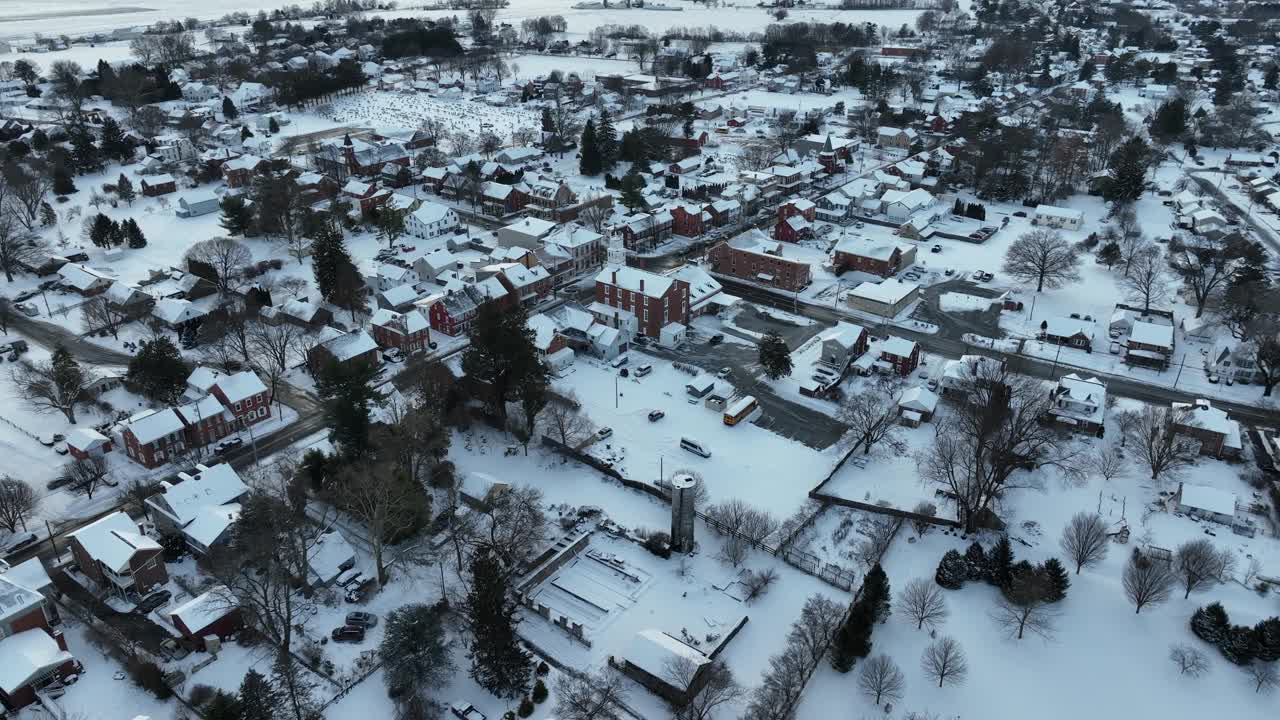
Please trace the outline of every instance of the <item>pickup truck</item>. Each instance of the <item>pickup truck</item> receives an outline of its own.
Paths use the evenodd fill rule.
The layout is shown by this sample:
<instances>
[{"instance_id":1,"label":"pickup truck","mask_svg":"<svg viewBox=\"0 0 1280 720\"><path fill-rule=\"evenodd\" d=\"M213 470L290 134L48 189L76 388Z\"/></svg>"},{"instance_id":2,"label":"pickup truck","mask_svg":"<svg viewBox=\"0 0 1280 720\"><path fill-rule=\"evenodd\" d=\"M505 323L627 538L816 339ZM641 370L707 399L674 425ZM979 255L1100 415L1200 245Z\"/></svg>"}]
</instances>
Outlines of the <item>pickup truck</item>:
<instances>
[{"instance_id":1,"label":"pickup truck","mask_svg":"<svg viewBox=\"0 0 1280 720\"><path fill-rule=\"evenodd\" d=\"M451 713L460 720L487 720L486 716L469 703L459 702L451 705Z\"/></svg>"}]
</instances>

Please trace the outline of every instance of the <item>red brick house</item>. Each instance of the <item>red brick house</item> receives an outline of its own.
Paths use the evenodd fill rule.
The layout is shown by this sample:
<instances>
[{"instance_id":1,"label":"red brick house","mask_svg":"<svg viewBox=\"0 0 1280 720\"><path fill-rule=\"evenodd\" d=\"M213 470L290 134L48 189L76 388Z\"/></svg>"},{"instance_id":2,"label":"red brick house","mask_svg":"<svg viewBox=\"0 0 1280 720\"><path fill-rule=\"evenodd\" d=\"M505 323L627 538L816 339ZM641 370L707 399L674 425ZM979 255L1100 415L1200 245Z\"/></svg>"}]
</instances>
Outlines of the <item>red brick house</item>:
<instances>
[{"instance_id":1,"label":"red brick house","mask_svg":"<svg viewBox=\"0 0 1280 720\"><path fill-rule=\"evenodd\" d=\"M1040 334L1040 338L1048 342L1091 351L1093 338L1093 323L1071 318L1054 317L1044 321L1044 326Z\"/></svg>"},{"instance_id":2,"label":"red brick house","mask_svg":"<svg viewBox=\"0 0 1280 720\"><path fill-rule=\"evenodd\" d=\"M57 627L61 622L57 609L44 594L51 584L40 559L32 559L11 568L0 576L0 597L5 599L0 605L0 656L4 662L4 671L0 675L0 710L15 711L37 702L36 692L48 685L55 683L68 675L82 671L81 664L70 654L63 632Z\"/></svg>"},{"instance_id":3,"label":"red brick house","mask_svg":"<svg viewBox=\"0 0 1280 720\"><path fill-rule=\"evenodd\" d=\"M238 188L250 185L254 175L265 160L253 155L243 155L222 163L221 170L224 182L230 188Z\"/></svg>"},{"instance_id":4,"label":"red brick house","mask_svg":"<svg viewBox=\"0 0 1280 720\"><path fill-rule=\"evenodd\" d=\"M672 230L675 235L692 238L700 237L705 231L707 224L712 220L711 216L707 211L696 205L683 203L674 207L671 212L672 220Z\"/></svg>"},{"instance_id":5,"label":"red brick house","mask_svg":"<svg viewBox=\"0 0 1280 720\"><path fill-rule=\"evenodd\" d=\"M367 183L352 179L345 184L341 191L343 197L350 201L360 209L361 213L367 213L374 209L383 205L391 198L392 191L380 188L374 183Z\"/></svg>"},{"instance_id":6,"label":"red brick house","mask_svg":"<svg viewBox=\"0 0 1280 720\"><path fill-rule=\"evenodd\" d=\"M188 448L186 426L181 415L172 407L160 410L149 410L132 417L127 421L122 433L123 442L127 456L147 468L154 468L169 462L175 457L185 454Z\"/></svg>"},{"instance_id":7,"label":"red brick house","mask_svg":"<svg viewBox=\"0 0 1280 720\"><path fill-rule=\"evenodd\" d=\"M779 206L778 213L778 219L781 221L793 216L798 216L802 217L809 222L815 222L817 205L805 198L798 198L786 202Z\"/></svg>"},{"instance_id":8,"label":"red brick house","mask_svg":"<svg viewBox=\"0 0 1280 720\"><path fill-rule=\"evenodd\" d=\"M112 440L106 436L91 428L77 428L68 434L66 442L69 454L77 460L85 460L91 457L104 455L113 449Z\"/></svg>"},{"instance_id":9,"label":"red brick house","mask_svg":"<svg viewBox=\"0 0 1280 720\"><path fill-rule=\"evenodd\" d=\"M172 193L176 191L176 181L170 174L160 174L153 176L145 176L141 178L140 183L142 194L147 197L156 197Z\"/></svg>"},{"instance_id":10,"label":"red brick house","mask_svg":"<svg viewBox=\"0 0 1280 720\"><path fill-rule=\"evenodd\" d=\"M802 216L798 214L794 214L778 221L774 231L774 237L778 240L788 242L796 242L811 237L813 233L813 225Z\"/></svg>"},{"instance_id":11,"label":"red brick house","mask_svg":"<svg viewBox=\"0 0 1280 720\"><path fill-rule=\"evenodd\" d=\"M224 586L218 586L189 600L169 612L168 616L174 628L199 649L206 650L206 638L216 637L220 640L225 640L243 627L243 616L230 589Z\"/></svg>"},{"instance_id":12,"label":"red brick house","mask_svg":"<svg viewBox=\"0 0 1280 720\"><path fill-rule=\"evenodd\" d=\"M504 217L518 212L524 209L530 202L530 195L523 186L506 184L495 182L486 182L483 187L482 194L482 204L485 214L496 217Z\"/></svg>"},{"instance_id":13,"label":"red brick house","mask_svg":"<svg viewBox=\"0 0 1280 720\"><path fill-rule=\"evenodd\" d=\"M378 346L383 349L396 348L407 354L425 350L430 340L430 320L417 309L402 314L388 309L378 309L371 318L371 333Z\"/></svg>"},{"instance_id":14,"label":"red brick house","mask_svg":"<svg viewBox=\"0 0 1280 720\"><path fill-rule=\"evenodd\" d=\"M811 281L811 267L809 263L784 257L782 243L769 239L761 230L755 229L715 245L707 254L715 272L781 288L793 292L806 287Z\"/></svg>"},{"instance_id":15,"label":"red brick house","mask_svg":"<svg viewBox=\"0 0 1280 720\"><path fill-rule=\"evenodd\" d=\"M683 325L687 324L689 313L689 284L678 279L633 268L610 266L596 276L595 293L595 302L601 305L622 310L635 315L639 334L654 338L660 337L662 328L673 323Z\"/></svg>"},{"instance_id":16,"label":"red brick house","mask_svg":"<svg viewBox=\"0 0 1280 720\"><path fill-rule=\"evenodd\" d=\"M140 599L169 580L163 560L163 549L156 541L142 533L136 523L124 512L115 512L77 530L69 535L71 551L79 570L102 590L130 599Z\"/></svg>"},{"instance_id":17,"label":"red brick house","mask_svg":"<svg viewBox=\"0 0 1280 720\"><path fill-rule=\"evenodd\" d=\"M892 366L893 371L902 376L907 376L918 367L920 360L920 347L916 342L895 336L890 338L880 346L880 360Z\"/></svg>"},{"instance_id":18,"label":"red brick house","mask_svg":"<svg viewBox=\"0 0 1280 720\"><path fill-rule=\"evenodd\" d=\"M1200 443L1200 454L1220 458L1234 458L1239 456L1243 450L1241 428L1238 422L1229 418L1226 411L1213 407L1209 400L1198 399L1191 403L1173 403L1172 407L1175 412L1174 430L1177 434L1192 437Z\"/></svg>"},{"instance_id":19,"label":"red brick house","mask_svg":"<svg viewBox=\"0 0 1280 720\"><path fill-rule=\"evenodd\" d=\"M859 237L847 237L838 242L833 252L832 263L838 274L850 270L877 275L886 278L893 276L903 268L914 262L916 255L915 246L895 243L874 243Z\"/></svg>"},{"instance_id":20,"label":"red brick house","mask_svg":"<svg viewBox=\"0 0 1280 720\"><path fill-rule=\"evenodd\" d=\"M242 426L254 424L270 417L270 408L271 398L268 388L253 371L246 370L229 376L219 378L210 388L210 393L217 398L224 407L233 414L236 422Z\"/></svg>"},{"instance_id":21,"label":"red brick house","mask_svg":"<svg viewBox=\"0 0 1280 720\"><path fill-rule=\"evenodd\" d=\"M186 448L202 448L218 441L235 431L236 427L235 416L216 396L210 395L174 409L185 425ZM174 459L170 454L169 459Z\"/></svg>"}]
</instances>

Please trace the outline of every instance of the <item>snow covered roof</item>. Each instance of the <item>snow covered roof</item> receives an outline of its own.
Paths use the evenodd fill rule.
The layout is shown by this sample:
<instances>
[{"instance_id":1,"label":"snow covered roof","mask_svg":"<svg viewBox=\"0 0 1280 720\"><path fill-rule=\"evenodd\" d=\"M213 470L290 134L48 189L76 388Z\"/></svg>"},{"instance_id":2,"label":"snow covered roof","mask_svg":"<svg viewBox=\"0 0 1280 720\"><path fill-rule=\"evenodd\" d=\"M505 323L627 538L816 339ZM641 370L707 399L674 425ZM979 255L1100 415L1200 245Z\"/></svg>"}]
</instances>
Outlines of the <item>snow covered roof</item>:
<instances>
[{"instance_id":1,"label":"snow covered roof","mask_svg":"<svg viewBox=\"0 0 1280 720\"><path fill-rule=\"evenodd\" d=\"M172 485L166 481L161 482L162 493L154 504L160 507L178 520L182 526L193 521L204 507L222 505L236 500L250 489L243 483L232 466L225 462L209 467L198 464L194 474L178 473L181 482Z\"/></svg>"},{"instance_id":2,"label":"snow covered roof","mask_svg":"<svg viewBox=\"0 0 1280 720\"><path fill-rule=\"evenodd\" d=\"M227 402L234 403L247 399L267 391L267 387L253 371L245 370L227 377L216 380L216 386L225 395Z\"/></svg>"},{"instance_id":3,"label":"snow covered roof","mask_svg":"<svg viewBox=\"0 0 1280 720\"><path fill-rule=\"evenodd\" d=\"M1084 215L1083 211L1079 210L1048 205L1038 205L1035 210L1036 216L1051 217L1073 220L1082 220Z\"/></svg>"},{"instance_id":4,"label":"snow covered roof","mask_svg":"<svg viewBox=\"0 0 1280 720\"><path fill-rule=\"evenodd\" d=\"M638 292L648 297L658 298L666 294L673 284L673 280L665 276L627 266L620 267L614 266L607 266L595 278L596 282L615 286L628 291Z\"/></svg>"},{"instance_id":5,"label":"snow covered roof","mask_svg":"<svg viewBox=\"0 0 1280 720\"><path fill-rule=\"evenodd\" d=\"M916 347L916 342L897 336L892 336L881 345L880 349L883 354L892 355L896 357L906 358L910 357Z\"/></svg>"},{"instance_id":6,"label":"snow covered roof","mask_svg":"<svg viewBox=\"0 0 1280 720\"><path fill-rule=\"evenodd\" d=\"M171 408L144 411L126 420L126 426L140 445L146 445L170 434L182 431L185 427L185 423L175 410Z\"/></svg>"},{"instance_id":7,"label":"snow covered roof","mask_svg":"<svg viewBox=\"0 0 1280 720\"><path fill-rule=\"evenodd\" d=\"M1092 338L1093 334L1093 323L1078 319L1058 317L1052 317L1046 320L1047 325L1045 332L1050 336L1069 338L1079 334Z\"/></svg>"},{"instance_id":8,"label":"snow covered roof","mask_svg":"<svg viewBox=\"0 0 1280 720\"><path fill-rule=\"evenodd\" d=\"M157 302L153 310L153 315L171 325L177 325L207 315L206 311L195 306L188 300L176 298L163 298Z\"/></svg>"},{"instance_id":9,"label":"snow covered roof","mask_svg":"<svg viewBox=\"0 0 1280 720\"><path fill-rule=\"evenodd\" d=\"M59 275L65 283L74 289L82 291L90 289L103 282L110 282L110 278L83 265L72 263L67 263L58 270Z\"/></svg>"},{"instance_id":10,"label":"snow covered roof","mask_svg":"<svg viewBox=\"0 0 1280 720\"><path fill-rule=\"evenodd\" d=\"M123 512L115 512L79 529L68 536L77 540L92 559L100 562L117 572L122 571L127 568L131 559L139 550L160 550L161 546L155 541L139 532L138 527L130 517Z\"/></svg>"},{"instance_id":11,"label":"snow covered roof","mask_svg":"<svg viewBox=\"0 0 1280 720\"><path fill-rule=\"evenodd\" d=\"M213 386L221 376L220 372L207 366L199 366L190 374L187 380L187 386L192 389L206 394Z\"/></svg>"},{"instance_id":12,"label":"snow covered roof","mask_svg":"<svg viewBox=\"0 0 1280 720\"><path fill-rule=\"evenodd\" d=\"M323 347L339 362L349 360L368 352L376 350L377 344L365 330L359 330L354 332L340 334L324 343Z\"/></svg>"},{"instance_id":13,"label":"snow covered roof","mask_svg":"<svg viewBox=\"0 0 1280 720\"><path fill-rule=\"evenodd\" d=\"M553 319L541 312L528 317L526 325L534 332L534 345L539 351L546 352L549 348L559 327Z\"/></svg>"},{"instance_id":14,"label":"snow covered roof","mask_svg":"<svg viewBox=\"0 0 1280 720\"><path fill-rule=\"evenodd\" d=\"M862 283L850 291L855 296L887 304L895 304L905 298L913 292L918 290L919 286L915 283L887 280L881 283L867 282Z\"/></svg>"},{"instance_id":15,"label":"snow covered roof","mask_svg":"<svg viewBox=\"0 0 1280 720\"><path fill-rule=\"evenodd\" d=\"M0 641L0 657L6 659L0 665L0 689L10 695L39 676L72 659L72 654L59 648L56 641L42 629L32 629L15 634Z\"/></svg>"},{"instance_id":16,"label":"snow covered roof","mask_svg":"<svg viewBox=\"0 0 1280 720\"><path fill-rule=\"evenodd\" d=\"M556 223L538 218L527 217L517 222L507 225L503 229L523 234L534 237L544 237L556 227Z\"/></svg>"},{"instance_id":17,"label":"snow covered roof","mask_svg":"<svg viewBox=\"0 0 1280 720\"><path fill-rule=\"evenodd\" d=\"M1162 348L1173 348L1174 328L1170 325L1157 324L1140 320L1134 320L1129 336L1129 341Z\"/></svg>"},{"instance_id":18,"label":"snow covered roof","mask_svg":"<svg viewBox=\"0 0 1280 720\"><path fill-rule=\"evenodd\" d=\"M66 442L68 447L83 451L88 451L104 444L109 441L107 437L98 431L91 428L77 428L68 434Z\"/></svg>"},{"instance_id":19,"label":"snow covered roof","mask_svg":"<svg viewBox=\"0 0 1280 720\"><path fill-rule=\"evenodd\" d=\"M206 505L200 508L194 519L183 528L183 533L195 542L204 547L212 546L224 532L239 519L242 508L241 504L232 502L220 505Z\"/></svg>"},{"instance_id":20,"label":"snow covered roof","mask_svg":"<svg viewBox=\"0 0 1280 720\"><path fill-rule=\"evenodd\" d=\"M426 202L411 214L415 220L424 224L430 224L448 220L453 213L451 209L438 203L430 202Z\"/></svg>"},{"instance_id":21,"label":"snow covered roof","mask_svg":"<svg viewBox=\"0 0 1280 720\"><path fill-rule=\"evenodd\" d=\"M332 580L343 570L342 566L352 564L355 559L355 553L353 548L341 533L335 530L321 535L310 550L308 554L308 563L312 582L323 584Z\"/></svg>"},{"instance_id":22,"label":"snow covered roof","mask_svg":"<svg viewBox=\"0 0 1280 720\"><path fill-rule=\"evenodd\" d=\"M1183 483L1180 488L1180 496L1179 505L1218 514L1234 516L1236 508L1236 498L1235 494L1217 488Z\"/></svg>"},{"instance_id":23,"label":"snow covered roof","mask_svg":"<svg viewBox=\"0 0 1280 720\"><path fill-rule=\"evenodd\" d=\"M905 409L931 413L935 411L938 401L938 396L926 388L918 386L914 386L904 391L897 405Z\"/></svg>"},{"instance_id":24,"label":"snow covered roof","mask_svg":"<svg viewBox=\"0 0 1280 720\"><path fill-rule=\"evenodd\" d=\"M187 601L169 612L170 617L182 621L183 626L194 635L199 636L202 631L223 617L233 612L236 608L234 595L228 587L220 585Z\"/></svg>"},{"instance_id":25,"label":"snow covered roof","mask_svg":"<svg viewBox=\"0 0 1280 720\"><path fill-rule=\"evenodd\" d=\"M671 674L670 669L672 662L681 658L688 660L696 669L711 663L710 658L699 650L657 629L646 629L636 633L624 656L626 661L656 678L666 680Z\"/></svg>"}]
</instances>

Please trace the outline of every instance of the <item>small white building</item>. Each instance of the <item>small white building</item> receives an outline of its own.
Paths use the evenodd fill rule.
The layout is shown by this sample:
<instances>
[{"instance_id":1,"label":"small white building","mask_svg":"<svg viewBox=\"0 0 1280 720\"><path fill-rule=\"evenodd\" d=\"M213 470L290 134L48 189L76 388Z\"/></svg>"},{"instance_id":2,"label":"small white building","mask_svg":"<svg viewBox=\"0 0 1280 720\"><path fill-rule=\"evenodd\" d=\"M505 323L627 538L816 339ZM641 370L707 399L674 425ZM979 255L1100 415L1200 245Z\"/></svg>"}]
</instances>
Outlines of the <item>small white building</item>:
<instances>
[{"instance_id":1,"label":"small white building","mask_svg":"<svg viewBox=\"0 0 1280 720\"><path fill-rule=\"evenodd\" d=\"M1206 486L1180 483L1178 492L1174 498L1177 511L1196 517L1233 526L1236 516L1236 495L1228 491Z\"/></svg>"},{"instance_id":2,"label":"small white building","mask_svg":"<svg viewBox=\"0 0 1280 720\"><path fill-rule=\"evenodd\" d=\"M1084 218L1083 211L1047 205L1038 205L1034 211L1033 224L1057 229L1078 230L1083 226Z\"/></svg>"},{"instance_id":3,"label":"small white building","mask_svg":"<svg viewBox=\"0 0 1280 720\"><path fill-rule=\"evenodd\" d=\"M423 239L429 239L451 234L459 227L459 220L457 214L452 209L438 203L428 201L406 217L405 229L408 234Z\"/></svg>"}]
</instances>

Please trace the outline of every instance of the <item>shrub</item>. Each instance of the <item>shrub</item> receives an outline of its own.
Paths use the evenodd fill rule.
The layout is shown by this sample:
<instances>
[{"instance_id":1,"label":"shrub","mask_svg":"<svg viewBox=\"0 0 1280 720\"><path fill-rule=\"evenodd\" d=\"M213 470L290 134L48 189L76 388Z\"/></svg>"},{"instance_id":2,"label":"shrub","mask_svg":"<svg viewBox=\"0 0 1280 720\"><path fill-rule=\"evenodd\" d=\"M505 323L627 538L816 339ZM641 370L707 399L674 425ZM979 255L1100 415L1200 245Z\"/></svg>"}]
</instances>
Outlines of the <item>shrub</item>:
<instances>
[{"instance_id":1,"label":"shrub","mask_svg":"<svg viewBox=\"0 0 1280 720\"><path fill-rule=\"evenodd\" d=\"M935 577L936 581L941 587L952 590L961 588L968 577L968 567L964 559L957 550L952 549L947 552L940 561Z\"/></svg>"},{"instance_id":2,"label":"shrub","mask_svg":"<svg viewBox=\"0 0 1280 720\"><path fill-rule=\"evenodd\" d=\"M548 696L548 691L546 686L542 679L537 679L531 695L533 701L540 704L546 700ZM539 665L538 673L543 675L542 669L546 664L544 662Z\"/></svg>"},{"instance_id":3,"label":"shrub","mask_svg":"<svg viewBox=\"0 0 1280 720\"><path fill-rule=\"evenodd\" d=\"M544 677L550 673L550 668L548 664L544 661L539 663L536 670L537 675ZM545 686L544 689L545 692Z\"/></svg>"},{"instance_id":4,"label":"shrub","mask_svg":"<svg viewBox=\"0 0 1280 720\"><path fill-rule=\"evenodd\" d=\"M519 705L517 711L517 715L521 718L528 718L534 713L534 704L529 697L523 697Z\"/></svg>"},{"instance_id":5,"label":"shrub","mask_svg":"<svg viewBox=\"0 0 1280 720\"><path fill-rule=\"evenodd\" d=\"M165 683L162 670L157 664L137 658L132 658L128 665L128 670L132 679L136 685L152 693L157 699L166 700L173 695L171 688Z\"/></svg>"},{"instance_id":6,"label":"shrub","mask_svg":"<svg viewBox=\"0 0 1280 720\"><path fill-rule=\"evenodd\" d=\"M652 553L664 559L668 559L671 555L670 544L670 536L664 532L655 532L648 536L644 543L644 547Z\"/></svg>"},{"instance_id":7,"label":"shrub","mask_svg":"<svg viewBox=\"0 0 1280 720\"><path fill-rule=\"evenodd\" d=\"M189 692L188 699L191 704L197 706L203 705L211 699L216 692L214 688L208 685L200 684L195 684Z\"/></svg>"}]
</instances>

